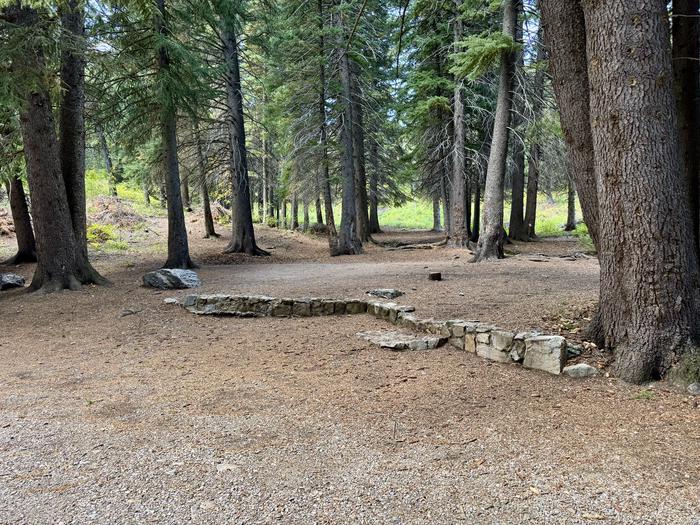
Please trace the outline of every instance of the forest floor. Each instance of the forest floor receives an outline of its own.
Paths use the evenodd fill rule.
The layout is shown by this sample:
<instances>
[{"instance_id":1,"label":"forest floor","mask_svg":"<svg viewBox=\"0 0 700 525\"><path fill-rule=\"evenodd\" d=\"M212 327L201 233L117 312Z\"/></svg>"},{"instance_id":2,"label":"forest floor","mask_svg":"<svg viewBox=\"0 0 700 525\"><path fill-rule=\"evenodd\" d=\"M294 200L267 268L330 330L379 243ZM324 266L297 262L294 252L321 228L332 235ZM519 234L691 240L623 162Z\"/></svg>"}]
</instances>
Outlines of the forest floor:
<instances>
[{"instance_id":1,"label":"forest floor","mask_svg":"<svg viewBox=\"0 0 700 525\"><path fill-rule=\"evenodd\" d=\"M95 265L115 286L42 296L4 291L0 305L0 523L566 523L699 524L700 513L700 410L694 400L662 383L638 388L609 377L575 380L488 362L450 347L430 351L396 353L375 348L355 336L361 330L388 329L390 325L366 316L290 319L200 318L162 300L188 292L160 292L140 287L141 275L163 263L163 220L153 218L120 253L95 252ZM444 248L401 250L370 244L362 256L329 258L325 239L260 227L260 245L274 254L266 258L220 255L228 236L213 241L198 238L200 223L190 221L192 248L206 292L262 293L277 296L365 297L367 289L393 287L407 293L397 301L416 306L419 316L476 319L512 329L531 328L577 336L597 297L598 265L575 240L563 239L508 246L512 256L496 263L470 264L468 252ZM386 245L439 240L429 232L389 232L375 238ZM10 255L13 239L0 238L0 255ZM443 272L444 282L427 281L428 270ZM0 268L30 277L32 268Z\"/></svg>"}]
</instances>

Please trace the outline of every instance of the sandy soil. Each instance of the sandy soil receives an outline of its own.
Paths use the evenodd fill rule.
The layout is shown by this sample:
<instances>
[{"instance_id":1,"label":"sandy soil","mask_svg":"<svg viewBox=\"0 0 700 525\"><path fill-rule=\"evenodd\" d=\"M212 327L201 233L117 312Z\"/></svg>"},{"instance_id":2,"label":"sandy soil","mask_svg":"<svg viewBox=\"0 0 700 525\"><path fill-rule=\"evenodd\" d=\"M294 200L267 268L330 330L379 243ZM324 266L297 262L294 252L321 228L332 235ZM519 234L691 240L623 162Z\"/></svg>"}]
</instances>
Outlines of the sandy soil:
<instances>
[{"instance_id":1,"label":"sandy soil","mask_svg":"<svg viewBox=\"0 0 700 525\"><path fill-rule=\"evenodd\" d=\"M143 234L134 251L119 255L95 255L96 265L115 286L42 296L9 291L0 298L0 523L575 523L700 524L700 414L696 401L661 384L643 390L606 377L577 381L487 362L453 349L398 353L380 350L356 338L356 331L391 328L365 315L315 319L217 319L196 317L162 300L185 292L161 293L140 287L140 276L164 259L156 251L160 225L153 220L153 237ZM598 270L595 259L571 257L582 250L575 242L561 240L509 247L518 254L497 263L469 264L467 252L444 249L391 251L371 245L362 256L329 259L324 240L260 228L261 245L274 251L269 259L219 255L227 239L203 240L196 238L197 223L191 223L194 252L206 290L300 296L359 297L372 287L398 287L407 293L400 301L417 306L420 315L481 319L504 327L578 330L595 300ZM430 233L406 233L377 236L378 242L430 241ZM427 270L443 271L444 282L427 281Z\"/></svg>"}]
</instances>

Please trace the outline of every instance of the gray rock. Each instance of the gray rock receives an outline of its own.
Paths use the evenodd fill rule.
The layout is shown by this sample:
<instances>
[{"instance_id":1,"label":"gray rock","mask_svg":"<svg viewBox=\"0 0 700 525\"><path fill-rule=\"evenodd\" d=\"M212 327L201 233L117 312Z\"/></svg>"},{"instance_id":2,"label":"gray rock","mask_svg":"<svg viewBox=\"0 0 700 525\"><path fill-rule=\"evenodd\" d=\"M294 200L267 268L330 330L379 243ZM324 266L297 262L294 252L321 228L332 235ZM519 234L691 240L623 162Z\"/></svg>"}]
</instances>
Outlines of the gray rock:
<instances>
[{"instance_id":1,"label":"gray rock","mask_svg":"<svg viewBox=\"0 0 700 525\"><path fill-rule=\"evenodd\" d=\"M403 295L404 295L404 292L394 289L378 289L374 290L371 290L366 293L372 296L385 298L386 299L394 299Z\"/></svg>"},{"instance_id":2,"label":"gray rock","mask_svg":"<svg viewBox=\"0 0 700 525\"><path fill-rule=\"evenodd\" d=\"M525 341L517 336L513 341L509 355L512 360L517 363L521 363L524 361L525 351Z\"/></svg>"},{"instance_id":3,"label":"gray rock","mask_svg":"<svg viewBox=\"0 0 700 525\"><path fill-rule=\"evenodd\" d=\"M202 315L220 315L240 317L256 317L272 315L274 308L280 304L291 300L278 300L271 297L262 296L227 295L223 294L213 294L209 295L190 295L185 298L183 305L190 312ZM278 312L277 315L291 315L288 313L284 313Z\"/></svg>"},{"instance_id":4,"label":"gray rock","mask_svg":"<svg viewBox=\"0 0 700 525\"><path fill-rule=\"evenodd\" d=\"M159 289L184 289L193 288L201 286L201 282L196 272L190 270L176 269L161 269L156 271L150 272L143 276L143 285Z\"/></svg>"},{"instance_id":5,"label":"gray rock","mask_svg":"<svg viewBox=\"0 0 700 525\"><path fill-rule=\"evenodd\" d=\"M598 369L592 366L585 363L579 363L579 364L567 366L563 369L563 373L573 378L583 378L598 375Z\"/></svg>"},{"instance_id":6,"label":"gray rock","mask_svg":"<svg viewBox=\"0 0 700 525\"><path fill-rule=\"evenodd\" d=\"M362 339L366 340L380 347L397 351L408 350L426 350L436 348L445 344L447 339L443 337L419 336L392 331L385 332L381 331L368 331L366 332L360 332L356 335Z\"/></svg>"},{"instance_id":7,"label":"gray rock","mask_svg":"<svg viewBox=\"0 0 700 525\"><path fill-rule=\"evenodd\" d=\"M9 273L5 274L0 274L0 291L24 287L25 283L25 279L21 276L16 274Z\"/></svg>"},{"instance_id":8,"label":"gray rock","mask_svg":"<svg viewBox=\"0 0 700 525\"><path fill-rule=\"evenodd\" d=\"M506 344L509 339L512 343L512 335L505 332L493 331L495 332L480 332L476 334L476 354L481 357L489 360L503 363L507 363L511 361L509 354L510 344Z\"/></svg>"},{"instance_id":9,"label":"gray rock","mask_svg":"<svg viewBox=\"0 0 700 525\"><path fill-rule=\"evenodd\" d=\"M567 354L569 358L573 357L577 357L581 355L582 354L584 350L583 346L578 344L572 343L568 343L567 346Z\"/></svg>"},{"instance_id":10,"label":"gray rock","mask_svg":"<svg viewBox=\"0 0 700 525\"><path fill-rule=\"evenodd\" d=\"M687 391L691 394L696 396L700 395L700 383L695 382L697 383L693 383L688 386Z\"/></svg>"},{"instance_id":11,"label":"gray rock","mask_svg":"<svg viewBox=\"0 0 700 525\"><path fill-rule=\"evenodd\" d=\"M560 375L567 358L566 340L560 336L536 336L526 339L526 349L523 364L526 368L542 370L556 375Z\"/></svg>"}]
</instances>

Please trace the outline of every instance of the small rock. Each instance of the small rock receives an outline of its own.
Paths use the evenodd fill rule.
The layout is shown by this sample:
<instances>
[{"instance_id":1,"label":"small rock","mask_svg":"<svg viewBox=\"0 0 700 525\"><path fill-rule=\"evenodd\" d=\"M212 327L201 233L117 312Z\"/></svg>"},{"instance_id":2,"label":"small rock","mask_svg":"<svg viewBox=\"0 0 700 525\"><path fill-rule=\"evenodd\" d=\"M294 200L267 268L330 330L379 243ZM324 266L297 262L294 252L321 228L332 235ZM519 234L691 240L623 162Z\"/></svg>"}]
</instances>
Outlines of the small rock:
<instances>
[{"instance_id":1,"label":"small rock","mask_svg":"<svg viewBox=\"0 0 700 525\"><path fill-rule=\"evenodd\" d=\"M164 301L165 304L179 304L179 300L177 298L173 298L172 297L168 298L165 298Z\"/></svg>"},{"instance_id":2,"label":"small rock","mask_svg":"<svg viewBox=\"0 0 700 525\"><path fill-rule=\"evenodd\" d=\"M143 285L159 289L182 289L193 288L201 286L201 282L196 272L190 270L176 269L160 269L143 275Z\"/></svg>"},{"instance_id":3,"label":"small rock","mask_svg":"<svg viewBox=\"0 0 700 525\"><path fill-rule=\"evenodd\" d=\"M0 274L0 291L9 290L9 289L18 288L24 287L25 283L25 279L21 276L16 274L6 273L8 274Z\"/></svg>"},{"instance_id":4,"label":"small rock","mask_svg":"<svg viewBox=\"0 0 700 525\"><path fill-rule=\"evenodd\" d=\"M700 383L695 382L697 383L693 383L688 386L687 391L691 394L696 396L700 395Z\"/></svg>"},{"instance_id":5,"label":"small rock","mask_svg":"<svg viewBox=\"0 0 700 525\"><path fill-rule=\"evenodd\" d=\"M381 297L387 299L393 299L404 295L404 292L394 289L374 289L376 290L371 290L366 293L371 296Z\"/></svg>"},{"instance_id":6,"label":"small rock","mask_svg":"<svg viewBox=\"0 0 700 525\"><path fill-rule=\"evenodd\" d=\"M580 363L574 365L566 366L563 370L564 374L574 378L583 378L593 376L598 374L598 369L592 366L585 363Z\"/></svg>"},{"instance_id":7,"label":"small rock","mask_svg":"<svg viewBox=\"0 0 700 525\"><path fill-rule=\"evenodd\" d=\"M432 281L440 281L442 280L442 276L440 272L430 272L428 276L428 279Z\"/></svg>"}]
</instances>

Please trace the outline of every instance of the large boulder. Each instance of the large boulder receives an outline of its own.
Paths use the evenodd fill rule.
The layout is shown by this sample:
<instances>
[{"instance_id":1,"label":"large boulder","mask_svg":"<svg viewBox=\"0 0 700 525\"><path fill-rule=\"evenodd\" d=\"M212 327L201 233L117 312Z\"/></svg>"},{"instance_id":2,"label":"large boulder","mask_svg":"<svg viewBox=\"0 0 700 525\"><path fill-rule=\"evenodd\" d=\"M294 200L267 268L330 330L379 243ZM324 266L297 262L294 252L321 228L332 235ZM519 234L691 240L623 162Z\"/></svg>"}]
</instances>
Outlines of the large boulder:
<instances>
[{"instance_id":1,"label":"large boulder","mask_svg":"<svg viewBox=\"0 0 700 525\"><path fill-rule=\"evenodd\" d=\"M16 274L6 273L8 274L0 274L0 291L24 287L25 283L25 279L21 276Z\"/></svg>"},{"instance_id":2,"label":"large boulder","mask_svg":"<svg viewBox=\"0 0 700 525\"><path fill-rule=\"evenodd\" d=\"M201 282L196 272L190 270L178 269L160 269L143 275L143 282L145 286L160 289L184 289L195 288L201 286Z\"/></svg>"},{"instance_id":3,"label":"large boulder","mask_svg":"<svg viewBox=\"0 0 700 525\"><path fill-rule=\"evenodd\" d=\"M523 364L526 368L542 370L557 375L561 374L563 368L567 358L567 347L566 340L560 336L537 336L525 339L525 354Z\"/></svg>"}]
</instances>

